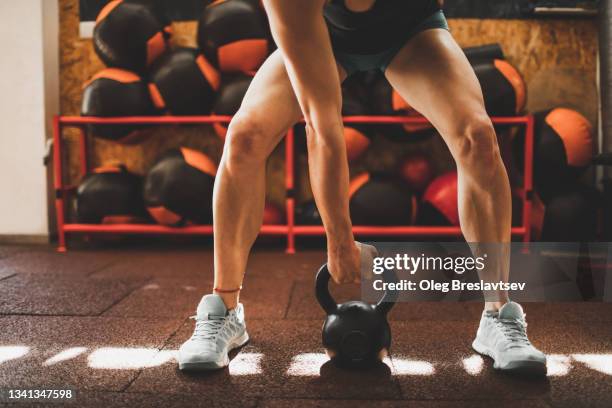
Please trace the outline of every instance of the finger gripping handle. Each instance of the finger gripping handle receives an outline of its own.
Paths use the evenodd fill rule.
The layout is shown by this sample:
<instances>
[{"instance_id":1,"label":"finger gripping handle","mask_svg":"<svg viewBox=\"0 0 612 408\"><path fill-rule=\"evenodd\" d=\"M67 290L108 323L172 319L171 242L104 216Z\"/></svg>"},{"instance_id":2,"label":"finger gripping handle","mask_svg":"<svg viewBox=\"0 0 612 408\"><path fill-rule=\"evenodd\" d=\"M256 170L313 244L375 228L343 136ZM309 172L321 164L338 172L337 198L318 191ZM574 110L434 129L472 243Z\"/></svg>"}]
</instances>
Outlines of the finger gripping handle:
<instances>
[{"instance_id":1,"label":"finger gripping handle","mask_svg":"<svg viewBox=\"0 0 612 408\"><path fill-rule=\"evenodd\" d=\"M323 309L328 315L334 313L337 309L337 303L332 297L329 291L329 281L331 276L326 263L324 264L317 273L316 278L315 291L317 300Z\"/></svg>"}]
</instances>

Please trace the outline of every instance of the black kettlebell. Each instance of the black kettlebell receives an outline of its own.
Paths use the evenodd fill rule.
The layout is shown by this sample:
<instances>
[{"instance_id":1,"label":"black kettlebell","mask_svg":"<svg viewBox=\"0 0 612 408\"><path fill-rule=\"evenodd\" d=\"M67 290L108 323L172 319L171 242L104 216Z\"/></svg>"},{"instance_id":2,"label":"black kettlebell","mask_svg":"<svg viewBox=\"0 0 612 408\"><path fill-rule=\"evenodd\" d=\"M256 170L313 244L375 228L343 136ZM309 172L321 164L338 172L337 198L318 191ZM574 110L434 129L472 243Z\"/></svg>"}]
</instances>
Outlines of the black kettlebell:
<instances>
[{"instance_id":1,"label":"black kettlebell","mask_svg":"<svg viewBox=\"0 0 612 408\"><path fill-rule=\"evenodd\" d=\"M329 292L328 284L331 277L326 263L320 269L316 277L316 296L318 301L327 314L322 331L322 341L327 353L333 362L340 366L350 368L364 368L375 364L383 359L387 354L391 344L391 331L387 319L387 314L396 302L397 293L387 291L375 306L361 301L350 301L338 305Z\"/></svg>"}]
</instances>

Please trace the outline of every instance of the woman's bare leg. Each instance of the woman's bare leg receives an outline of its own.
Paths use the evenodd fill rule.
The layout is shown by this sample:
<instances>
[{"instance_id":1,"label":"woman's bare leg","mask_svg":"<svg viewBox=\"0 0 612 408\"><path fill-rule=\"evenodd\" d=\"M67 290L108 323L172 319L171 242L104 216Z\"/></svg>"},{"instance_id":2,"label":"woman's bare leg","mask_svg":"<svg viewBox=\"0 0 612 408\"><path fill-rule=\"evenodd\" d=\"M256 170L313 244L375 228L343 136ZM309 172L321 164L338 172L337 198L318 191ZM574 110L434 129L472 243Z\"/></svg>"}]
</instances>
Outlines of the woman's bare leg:
<instances>
[{"instance_id":1,"label":"woman's bare leg","mask_svg":"<svg viewBox=\"0 0 612 408\"><path fill-rule=\"evenodd\" d=\"M488 252L487 266L481 277L487 281L507 281L509 274L509 244L511 236L511 198L509 180L499 152L495 131L485 109L481 88L473 70L462 51L448 31L441 29L431 29L418 34L398 53L385 73L391 84L408 103L427 118L441 134L448 146L457 164L459 185L459 208L461 228L467 242L481 245L475 250ZM491 294L486 294L486 308L493 311L508 301L507 292L499 292L492 298Z\"/></svg>"},{"instance_id":2,"label":"woman's bare leg","mask_svg":"<svg viewBox=\"0 0 612 408\"><path fill-rule=\"evenodd\" d=\"M277 50L267 60L258 71L249 88L238 112L230 123L219 169L215 183L213 199L214 213L214 287L226 290L239 289L242 283L249 252L260 230L265 202L265 176L266 162L268 157L290 127L300 119L301 112L287 75L281 54ZM238 304L239 291L230 293L218 292L230 310Z\"/></svg>"},{"instance_id":3,"label":"woman's bare leg","mask_svg":"<svg viewBox=\"0 0 612 408\"><path fill-rule=\"evenodd\" d=\"M214 287L223 290L218 292L230 310L238 304L239 291L233 291L241 287L249 253L261 227L265 202L265 168L267 158L291 126L299 120L302 114L286 71L280 51L275 51L259 70L245 96L242 105L229 126L223 154L216 179L213 198L214 214ZM317 180L313 184L313 189L320 189L326 186L336 190L341 190L331 177L324 178L326 158L320 156L317 152L311 151L311 165ZM359 267L359 252L351 237L352 250L345 259L339 253L329 257L338 268ZM334 228L334 222L340 222L340 216L337 221L333 219L330 228ZM340 68L341 79L345 76ZM348 207L345 212L348 218Z\"/></svg>"}]
</instances>

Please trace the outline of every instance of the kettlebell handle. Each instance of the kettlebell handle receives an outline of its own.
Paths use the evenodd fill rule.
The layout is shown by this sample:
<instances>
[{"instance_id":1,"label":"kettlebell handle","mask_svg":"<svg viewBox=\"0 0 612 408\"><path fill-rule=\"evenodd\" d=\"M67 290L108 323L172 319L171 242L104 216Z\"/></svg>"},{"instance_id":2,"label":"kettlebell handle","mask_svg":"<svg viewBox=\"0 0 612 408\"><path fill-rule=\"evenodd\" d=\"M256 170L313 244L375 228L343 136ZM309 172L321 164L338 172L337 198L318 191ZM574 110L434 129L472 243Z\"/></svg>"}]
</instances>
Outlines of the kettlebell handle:
<instances>
[{"instance_id":1,"label":"kettlebell handle","mask_svg":"<svg viewBox=\"0 0 612 408\"><path fill-rule=\"evenodd\" d=\"M323 309L328 315L336 312L338 305L329 292L329 283L331 276L326 263L319 270L316 276L315 292L317 300ZM397 299L397 293L394 291L386 291L375 307L376 311L384 315L388 313L394 305ZM386 270L384 273L385 281L390 282L396 282L397 278L394 271Z\"/></svg>"},{"instance_id":2,"label":"kettlebell handle","mask_svg":"<svg viewBox=\"0 0 612 408\"><path fill-rule=\"evenodd\" d=\"M316 285L315 289L316 297L319 303L323 309L328 315L334 313L337 309L337 303L332 297L329 291L329 281L331 277L330 273L328 269L327 264L324 264L319 270L316 276Z\"/></svg>"}]
</instances>

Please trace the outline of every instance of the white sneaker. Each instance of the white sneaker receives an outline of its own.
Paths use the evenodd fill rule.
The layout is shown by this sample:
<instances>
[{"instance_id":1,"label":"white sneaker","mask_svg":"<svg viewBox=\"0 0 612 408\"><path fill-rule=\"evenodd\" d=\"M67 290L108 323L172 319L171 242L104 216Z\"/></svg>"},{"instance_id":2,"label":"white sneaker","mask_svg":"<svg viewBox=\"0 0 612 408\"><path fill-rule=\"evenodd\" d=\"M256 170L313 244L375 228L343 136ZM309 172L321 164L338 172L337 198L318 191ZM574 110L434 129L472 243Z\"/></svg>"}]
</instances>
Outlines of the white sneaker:
<instances>
[{"instance_id":1,"label":"white sneaker","mask_svg":"<svg viewBox=\"0 0 612 408\"><path fill-rule=\"evenodd\" d=\"M478 353L491 357L494 361L494 368L502 370L534 375L546 375L546 356L532 345L527 337L525 315L521 306L514 302L508 302L497 312L483 312L477 334L472 346Z\"/></svg>"},{"instance_id":2,"label":"white sneaker","mask_svg":"<svg viewBox=\"0 0 612 408\"><path fill-rule=\"evenodd\" d=\"M193 317L196 321L194 333L190 339L183 343L178 352L179 370L209 370L222 368L229 365L229 358L228 353L233 349L243 346L249 339L246 329L243 304L239 304L235 309L228 311L221 297L215 294L210 294L203 297L197 308L197 314Z\"/></svg>"}]
</instances>

